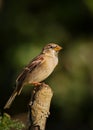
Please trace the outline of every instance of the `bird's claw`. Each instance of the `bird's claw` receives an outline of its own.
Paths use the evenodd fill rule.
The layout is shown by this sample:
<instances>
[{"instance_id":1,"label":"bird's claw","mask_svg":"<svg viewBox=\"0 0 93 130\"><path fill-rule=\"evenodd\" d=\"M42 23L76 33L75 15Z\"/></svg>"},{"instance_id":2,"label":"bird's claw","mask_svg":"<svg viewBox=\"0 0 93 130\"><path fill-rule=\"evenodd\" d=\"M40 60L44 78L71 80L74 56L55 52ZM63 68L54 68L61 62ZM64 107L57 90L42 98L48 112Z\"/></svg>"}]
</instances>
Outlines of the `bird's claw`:
<instances>
[{"instance_id":1,"label":"bird's claw","mask_svg":"<svg viewBox=\"0 0 93 130\"><path fill-rule=\"evenodd\" d=\"M41 86L42 83L38 82L33 82L32 85L37 86Z\"/></svg>"}]
</instances>

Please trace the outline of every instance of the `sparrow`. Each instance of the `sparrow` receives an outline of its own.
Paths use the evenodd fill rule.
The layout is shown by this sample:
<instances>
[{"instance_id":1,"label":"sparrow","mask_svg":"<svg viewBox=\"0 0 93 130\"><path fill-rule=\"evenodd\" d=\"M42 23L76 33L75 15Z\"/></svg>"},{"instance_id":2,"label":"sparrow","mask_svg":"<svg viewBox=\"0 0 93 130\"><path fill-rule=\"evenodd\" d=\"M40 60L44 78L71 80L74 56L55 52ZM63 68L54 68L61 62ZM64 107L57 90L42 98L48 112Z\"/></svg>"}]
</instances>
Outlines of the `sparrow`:
<instances>
[{"instance_id":1,"label":"sparrow","mask_svg":"<svg viewBox=\"0 0 93 130\"><path fill-rule=\"evenodd\" d=\"M32 85L38 86L40 82L42 82L44 80L51 74L58 63L58 55L59 51L63 48L62 47L54 43L49 43L51 44L47 44L42 50L41 53L37 56L26 66L18 77L17 76L16 82L16 86L12 94L7 102L4 107L4 109L10 108L11 105L16 96L16 95L20 95L21 92L24 86L29 85L29 84Z\"/></svg>"}]
</instances>

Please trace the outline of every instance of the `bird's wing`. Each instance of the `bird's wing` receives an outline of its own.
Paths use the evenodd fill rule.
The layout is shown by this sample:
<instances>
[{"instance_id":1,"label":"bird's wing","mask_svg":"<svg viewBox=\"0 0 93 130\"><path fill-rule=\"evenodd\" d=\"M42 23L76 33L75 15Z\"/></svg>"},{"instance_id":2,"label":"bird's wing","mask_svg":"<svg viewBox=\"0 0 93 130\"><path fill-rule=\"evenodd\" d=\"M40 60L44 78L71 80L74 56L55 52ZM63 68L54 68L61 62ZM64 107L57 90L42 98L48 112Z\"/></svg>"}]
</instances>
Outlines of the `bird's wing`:
<instances>
[{"instance_id":1,"label":"bird's wing","mask_svg":"<svg viewBox=\"0 0 93 130\"><path fill-rule=\"evenodd\" d=\"M38 65L43 63L45 61L42 54L38 56L31 61L24 69L21 73L16 80L16 90L18 95L19 95L23 87L24 81L28 74L32 72Z\"/></svg>"},{"instance_id":2,"label":"bird's wing","mask_svg":"<svg viewBox=\"0 0 93 130\"><path fill-rule=\"evenodd\" d=\"M42 54L38 56L31 61L27 66L27 67L29 70L29 72L32 72L34 68L35 68L40 64L42 64L45 60L44 61L44 56Z\"/></svg>"},{"instance_id":3,"label":"bird's wing","mask_svg":"<svg viewBox=\"0 0 93 130\"><path fill-rule=\"evenodd\" d=\"M27 74L32 72L38 65L43 63L45 61L43 55L42 54L40 55L35 58L26 66L22 72L18 77L16 80L16 83L23 82L27 75Z\"/></svg>"}]
</instances>

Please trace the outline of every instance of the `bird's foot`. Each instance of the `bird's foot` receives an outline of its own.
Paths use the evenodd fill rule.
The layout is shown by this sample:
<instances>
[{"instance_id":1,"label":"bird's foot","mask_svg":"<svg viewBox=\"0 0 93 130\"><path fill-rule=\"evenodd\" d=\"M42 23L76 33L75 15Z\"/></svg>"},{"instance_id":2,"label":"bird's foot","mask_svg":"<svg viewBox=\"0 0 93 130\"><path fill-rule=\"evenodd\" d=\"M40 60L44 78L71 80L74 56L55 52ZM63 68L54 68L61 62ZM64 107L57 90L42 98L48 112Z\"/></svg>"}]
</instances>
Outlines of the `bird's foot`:
<instances>
[{"instance_id":1,"label":"bird's foot","mask_svg":"<svg viewBox=\"0 0 93 130\"><path fill-rule=\"evenodd\" d=\"M38 82L33 82L32 85L36 86L34 87L41 86L42 83Z\"/></svg>"}]
</instances>

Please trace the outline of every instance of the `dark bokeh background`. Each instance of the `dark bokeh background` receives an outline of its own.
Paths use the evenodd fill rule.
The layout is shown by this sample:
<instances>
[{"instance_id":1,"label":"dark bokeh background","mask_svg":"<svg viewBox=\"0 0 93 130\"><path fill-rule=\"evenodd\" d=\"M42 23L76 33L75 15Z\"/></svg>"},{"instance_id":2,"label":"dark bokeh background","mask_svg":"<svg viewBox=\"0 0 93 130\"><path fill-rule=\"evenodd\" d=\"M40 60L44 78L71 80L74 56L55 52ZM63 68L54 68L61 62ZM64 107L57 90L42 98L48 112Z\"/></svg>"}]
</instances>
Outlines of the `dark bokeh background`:
<instances>
[{"instance_id":1,"label":"dark bokeh background","mask_svg":"<svg viewBox=\"0 0 93 130\"><path fill-rule=\"evenodd\" d=\"M47 123L47 128L48 130L52 129L57 130L59 129L64 130L93 130L93 0L56 0L58 1L50 0L52 1L44 0L0 0L0 62L0 108L1 110L11 94L12 93L16 78L21 71L24 66L34 57L40 52L43 46L50 42L54 42L60 44L65 49L60 53L59 58L59 64L53 73L46 81L52 88L54 92L54 96L53 96L50 113L51 113ZM31 92L31 87L26 87L20 96L16 98L10 109L7 112L11 115L22 120L24 120L27 110L27 105L29 101Z\"/></svg>"}]
</instances>

